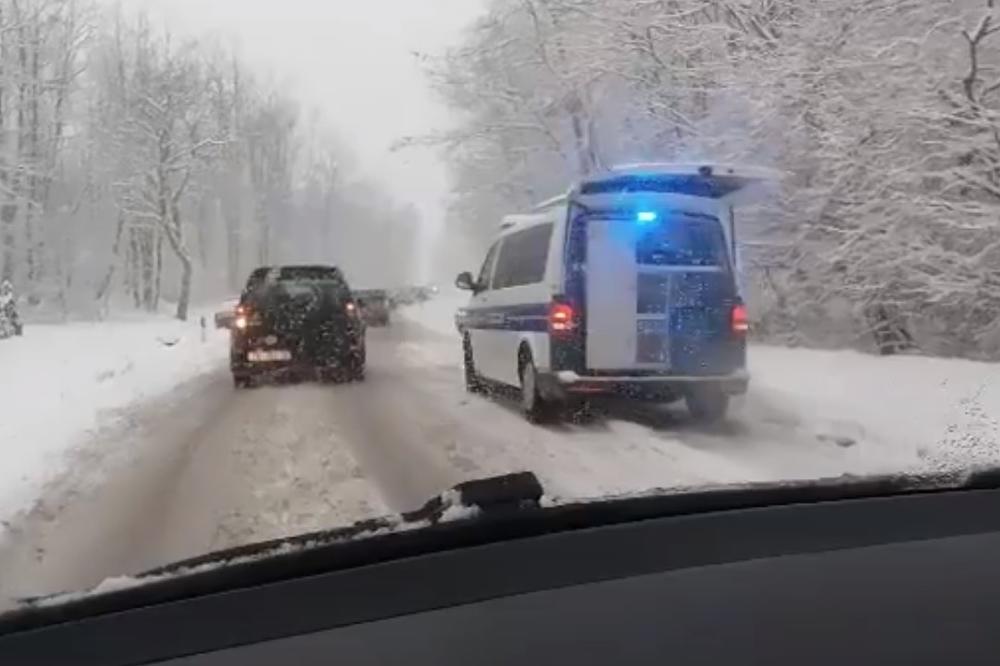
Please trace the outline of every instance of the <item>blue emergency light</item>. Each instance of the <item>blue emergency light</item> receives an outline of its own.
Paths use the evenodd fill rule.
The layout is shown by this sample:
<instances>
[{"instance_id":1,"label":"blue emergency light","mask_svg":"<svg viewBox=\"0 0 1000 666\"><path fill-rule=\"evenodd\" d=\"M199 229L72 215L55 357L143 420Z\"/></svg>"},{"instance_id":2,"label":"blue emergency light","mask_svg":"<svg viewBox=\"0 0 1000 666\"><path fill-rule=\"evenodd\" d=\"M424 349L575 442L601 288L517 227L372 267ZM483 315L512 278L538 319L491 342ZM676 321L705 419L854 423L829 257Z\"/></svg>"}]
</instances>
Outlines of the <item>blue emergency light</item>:
<instances>
[{"instance_id":1,"label":"blue emergency light","mask_svg":"<svg viewBox=\"0 0 1000 666\"><path fill-rule=\"evenodd\" d=\"M658 218L658 214L654 211L638 211L636 217L636 221L641 224L646 224L655 222Z\"/></svg>"}]
</instances>

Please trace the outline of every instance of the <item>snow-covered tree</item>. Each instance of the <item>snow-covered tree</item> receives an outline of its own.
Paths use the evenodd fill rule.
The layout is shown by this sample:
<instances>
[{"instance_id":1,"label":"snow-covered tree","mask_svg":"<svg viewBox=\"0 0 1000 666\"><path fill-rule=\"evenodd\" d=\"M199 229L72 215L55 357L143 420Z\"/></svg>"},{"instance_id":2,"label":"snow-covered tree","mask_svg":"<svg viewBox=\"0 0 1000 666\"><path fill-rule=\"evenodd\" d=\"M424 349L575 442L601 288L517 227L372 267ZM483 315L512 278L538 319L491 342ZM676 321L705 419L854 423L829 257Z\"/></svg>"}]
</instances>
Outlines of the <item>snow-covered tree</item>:
<instances>
[{"instance_id":1,"label":"snow-covered tree","mask_svg":"<svg viewBox=\"0 0 1000 666\"><path fill-rule=\"evenodd\" d=\"M630 0L491 0L486 17L470 28L461 46L428 64L431 78L463 120L453 132L419 139L443 146L454 171L455 195L450 225L482 240L500 215L560 191L573 178L609 164L633 161L706 159L758 163L778 168L790 175L773 198L742 217L746 279L759 332L783 341L814 344L871 346L871 331L886 316L926 351L1000 358L1000 281L997 123L1000 95L1000 18L994 0L756 0L641 2Z\"/></svg>"},{"instance_id":2,"label":"snow-covered tree","mask_svg":"<svg viewBox=\"0 0 1000 666\"><path fill-rule=\"evenodd\" d=\"M26 305L26 316L99 316L110 307L125 305L155 311L168 301L177 317L186 317L192 300L236 294L251 269L264 262L353 261L364 269L366 253L390 267L383 279L404 280L414 247L395 240L410 237L416 215L360 176L354 160L326 123L312 115L304 122L300 108L284 91L248 69L236 53L211 39L181 40L113 7L100 11L81 0L0 0L0 278L12 280ZM350 237L366 244L346 247L340 242Z\"/></svg>"}]
</instances>

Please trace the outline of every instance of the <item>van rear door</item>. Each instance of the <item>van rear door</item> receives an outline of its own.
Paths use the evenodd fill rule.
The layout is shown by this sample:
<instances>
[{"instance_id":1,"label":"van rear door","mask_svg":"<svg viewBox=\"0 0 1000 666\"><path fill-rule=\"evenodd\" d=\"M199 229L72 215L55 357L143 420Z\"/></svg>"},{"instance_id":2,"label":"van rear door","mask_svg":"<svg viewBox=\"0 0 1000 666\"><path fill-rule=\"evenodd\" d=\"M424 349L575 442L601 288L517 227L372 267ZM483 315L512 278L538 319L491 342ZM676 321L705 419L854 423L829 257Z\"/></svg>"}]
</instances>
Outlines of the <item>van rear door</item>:
<instances>
[{"instance_id":1,"label":"van rear door","mask_svg":"<svg viewBox=\"0 0 1000 666\"><path fill-rule=\"evenodd\" d=\"M586 351L589 370L649 370L688 375L726 374L735 370L733 354L726 348L731 339L730 314L738 299L734 278L728 260L725 235L718 219L706 214L677 211L661 214L655 221L640 222L620 217L599 217L587 220L587 328Z\"/></svg>"},{"instance_id":2,"label":"van rear door","mask_svg":"<svg viewBox=\"0 0 1000 666\"><path fill-rule=\"evenodd\" d=\"M584 213L578 222L586 225L585 301L586 305L586 364L589 371L648 371L697 376L729 374L745 365L745 340L732 329L733 308L740 302L735 275L735 234L731 207L753 193L751 186L778 177L772 171L700 165L637 165L618 169L583 183L572 198Z\"/></svg>"}]
</instances>

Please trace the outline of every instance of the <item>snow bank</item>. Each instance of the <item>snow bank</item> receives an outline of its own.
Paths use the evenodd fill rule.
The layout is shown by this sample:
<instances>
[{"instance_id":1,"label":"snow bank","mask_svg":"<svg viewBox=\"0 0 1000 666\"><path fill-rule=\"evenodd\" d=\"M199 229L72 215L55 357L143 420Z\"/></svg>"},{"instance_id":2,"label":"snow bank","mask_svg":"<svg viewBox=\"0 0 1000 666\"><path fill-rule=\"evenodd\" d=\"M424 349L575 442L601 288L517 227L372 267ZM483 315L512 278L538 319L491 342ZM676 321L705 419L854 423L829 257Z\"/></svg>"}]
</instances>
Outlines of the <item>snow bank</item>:
<instances>
[{"instance_id":1,"label":"snow bank","mask_svg":"<svg viewBox=\"0 0 1000 666\"><path fill-rule=\"evenodd\" d=\"M181 382L224 365L226 358L227 332L212 328L211 313L198 313L187 323L159 317L151 319L132 318L111 322L27 326L24 337L0 340L0 521L29 505L40 493L43 485L68 465L67 452L108 419L109 412L164 393ZM208 325L203 341L199 317L205 314Z\"/></svg>"},{"instance_id":2,"label":"snow bank","mask_svg":"<svg viewBox=\"0 0 1000 666\"><path fill-rule=\"evenodd\" d=\"M1000 364L915 356L878 357L850 351L820 351L758 346L751 349L752 396L765 399L772 408L763 418L791 419L793 425L812 427L817 438L849 444L864 439L900 456L900 462L936 470L1000 464Z\"/></svg>"}]
</instances>

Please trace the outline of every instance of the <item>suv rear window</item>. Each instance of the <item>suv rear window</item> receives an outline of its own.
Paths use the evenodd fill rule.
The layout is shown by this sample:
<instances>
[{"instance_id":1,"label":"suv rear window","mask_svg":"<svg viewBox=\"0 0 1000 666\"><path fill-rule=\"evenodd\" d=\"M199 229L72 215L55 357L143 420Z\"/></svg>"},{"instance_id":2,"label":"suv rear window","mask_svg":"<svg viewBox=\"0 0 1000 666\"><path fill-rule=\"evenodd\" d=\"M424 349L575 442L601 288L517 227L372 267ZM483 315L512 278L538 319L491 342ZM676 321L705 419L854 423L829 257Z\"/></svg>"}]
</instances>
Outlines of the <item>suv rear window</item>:
<instances>
[{"instance_id":1,"label":"suv rear window","mask_svg":"<svg viewBox=\"0 0 1000 666\"><path fill-rule=\"evenodd\" d=\"M338 268L325 266L289 266L287 267L263 268L255 270L251 275L241 300L245 302L251 301L258 303L294 300L312 294L317 297L334 296L339 302L351 298L349 286Z\"/></svg>"},{"instance_id":2,"label":"suv rear window","mask_svg":"<svg viewBox=\"0 0 1000 666\"><path fill-rule=\"evenodd\" d=\"M334 298L338 301L350 300L351 295L341 282L330 280L277 280L279 281L265 283L254 292L254 297L263 300L277 299L279 301L288 301L306 298L310 299L321 298Z\"/></svg>"},{"instance_id":3,"label":"suv rear window","mask_svg":"<svg viewBox=\"0 0 1000 666\"><path fill-rule=\"evenodd\" d=\"M282 281L308 281L317 280L337 282L344 282L343 276L340 270L334 267L318 266L290 266L277 269L276 279Z\"/></svg>"},{"instance_id":4,"label":"suv rear window","mask_svg":"<svg viewBox=\"0 0 1000 666\"><path fill-rule=\"evenodd\" d=\"M641 265L689 266L724 266L726 262L726 252L725 237L718 219L712 216L688 214L672 214L660 222L640 229L636 245L636 262Z\"/></svg>"}]
</instances>

